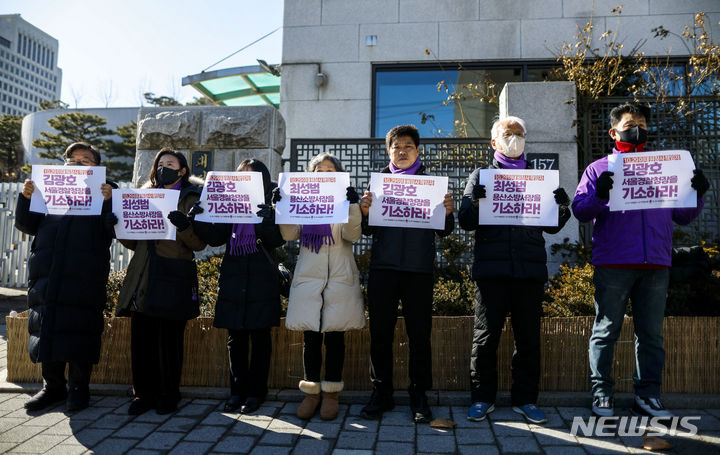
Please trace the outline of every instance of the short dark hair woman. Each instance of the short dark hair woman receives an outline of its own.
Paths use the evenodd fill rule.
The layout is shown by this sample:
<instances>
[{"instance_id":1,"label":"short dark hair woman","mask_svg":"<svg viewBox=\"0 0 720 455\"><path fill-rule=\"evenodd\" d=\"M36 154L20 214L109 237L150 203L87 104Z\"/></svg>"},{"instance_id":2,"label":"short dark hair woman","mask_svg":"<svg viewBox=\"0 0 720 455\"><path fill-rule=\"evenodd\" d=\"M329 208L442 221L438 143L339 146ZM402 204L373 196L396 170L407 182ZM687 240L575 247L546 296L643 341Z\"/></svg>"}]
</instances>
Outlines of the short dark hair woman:
<instances>
[{"instance_id":1,"label":"short dark hair woman","mask_svg":"<svg viewBox=\"0 0 720 455\"><path fill-rule=\"evenodd\" d=\"M175 411L180 398L179 387L183 361L184 332L187 321L199 315L199 300L197 294L197 273L194 261L194 252L204 249L206 245L195 233L191 222L186 214L199 199L201 189L192 182L201 183L191 176L185 155L164 147L155 157L148 181L143 187L172 189L180 192L177 210L170 212L168 218L177 228L176 240L120 240L123 245L135 251L118 298L117 315L131 315L131 352L134 399L127 412L132 415L139 415L153 408L161 415Z\"/></svg>"},{"instance_id":2,"label":"short dark hair woman","mask_svg":"<svg viewBox=\"0 0 720 455\"><path fill-rule=\"evenodd\" d=\"M271 181L270 173L265 165L257 159L249 159L241 162L236 171L254 171L262 173L265 196L265 202L258 213L264 220L258 224L216 224L193 221L196 231L201 238L211 246L227 245L220 270L218 297L215 310L214 327L228 329L228 341L231 395L224 407L225 412L232 412L240 408L241 413L251 413L258 409L267 396L271 351L271 327L279 325L281 309L277 268L267 257L275 249L285 243L275 222L275 213L271 205L272 190L278 186ZM251 359L248 365L248 353Z\"/></svg>"}]
</instances>

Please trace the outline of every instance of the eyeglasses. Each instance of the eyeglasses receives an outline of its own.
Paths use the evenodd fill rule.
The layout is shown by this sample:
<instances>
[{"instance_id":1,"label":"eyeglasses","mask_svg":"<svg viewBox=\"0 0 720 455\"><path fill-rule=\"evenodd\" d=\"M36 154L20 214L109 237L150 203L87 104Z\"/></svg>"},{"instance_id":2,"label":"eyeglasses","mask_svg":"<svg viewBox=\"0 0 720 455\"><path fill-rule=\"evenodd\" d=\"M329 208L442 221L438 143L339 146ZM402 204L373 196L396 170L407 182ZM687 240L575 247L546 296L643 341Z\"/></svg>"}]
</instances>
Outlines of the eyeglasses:
<instances>
[{"instance_id":1,"label":"eyeglasses","mask_svg":"<svg viewBox=\"0 0 720 455\"><path fill-rule=\"evenodd\" d=\"M502 135L503 138L510 138L513 136L517 136L521 138L525 138L525 133L514 133L510 131L504 131Z\"/></svg>"},{"instance_id":2,"label":"eyeglasses","mask_svg":"<svg viewBox=\"0 0 720 455\"><path fill-rule=\"evenodd\" d=\"M87 166L93 166L96 164L95 161L85 158L78 159L70 158L64 161L66 165L75 165L79 164Z\"/></svg>"}]
</instances>

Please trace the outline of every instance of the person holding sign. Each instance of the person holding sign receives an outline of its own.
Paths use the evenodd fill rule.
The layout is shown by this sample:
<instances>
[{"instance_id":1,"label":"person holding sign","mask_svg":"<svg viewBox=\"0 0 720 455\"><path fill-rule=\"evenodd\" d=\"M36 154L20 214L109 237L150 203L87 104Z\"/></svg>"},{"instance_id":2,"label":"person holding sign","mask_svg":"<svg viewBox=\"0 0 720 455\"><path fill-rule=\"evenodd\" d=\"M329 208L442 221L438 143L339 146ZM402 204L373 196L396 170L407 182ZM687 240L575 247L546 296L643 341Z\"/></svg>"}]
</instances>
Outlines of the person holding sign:
<instances>
[{"instance_id":1,"label":"person holding sign","mask_svg":"<svg viewBox=\"0 0 720 455\"><path fill-rule=\"evenodd\" d=\"M709 182L698 168L690 181L693 189L697 191L697 206L690 208L664 208L618 211L611 211L609 201L614 175L608 171L608 156L590 164L585 170L578 186L572 206L574 214L580 222L594 221L592 241L596 315L589 350L593 401L592 412L600 417L614 415L612 367L615 343L619 337L628 300L632 300L633 317L636 339L636 371L633 378L635 397L633 409L636 414L664 418L673 417L672 413L664 408L660 400L660 389L665 356L662 340L662 330L671 261L673 222L685 226L698 216L704 204L703 194L709 189ZM614 154L642 152L646 145L650 108L634 103L625 103L611 110L609 135L615 140Z\"/></svg>"},{"instance_id":2,"label":"person holding sign","mask_svg":"<svg viewBox=\"0 0 720 455\"><path fill-rule=\"evenodd\" d=\"M325 420L335 419L338 414L338 396L343 387L342 374L345 354L344 331L362 328L366 325L363 296L360 288L359 275L353 252L352 244L361 238L361 212L358 204L359 196L353 187L347 187L347 198L350 203L348 223L316 225L279 225L284 241L301 240L299 254L290 291L285 327L291 330L302 330L304 334L303 358L304 378L299 384L299 388L306 396L296 411L299 418L311 419L320 404L320 417ZM344 172L340 161L330 154L322 153L313 158L308 165L308 172ZM323 337L325 346L325 377L321 382L322 352Z\"/></svg>"},{"instance_id":3,"label":"person holding sign","mask_svg":"<svg viewBox=\"0 0 720 455\"><path fill-rule=\"evenodd\" d=\"M237 172L261 172L265 203L258 206L257 216L263 218L259 224L241 224L193 222L198 235L211 246L227 245L222 262L218 284L218 294L213 325L228 330L228 345L230 373L230 397L224 405L224 412L232 412L238 409L245 414L255 412L264 401L267 395L271 353L271 328L280 324L281 305L277 265L269 258L274 249L285 243L275 222L275 212L271 202L273 189L278 186L272 182L268 168L258 159L250 159L240 162ZM197 205L193 212L202 211ZM248 365L248 353L252 356Z\"/></svg>"},{"instance_id":4,"label":"person holding sign","mask_svg":"<svg viewBox=\"0 0 720 455\"><path fill-rule=\"evenodd\" d=\"M384 412L394 408L393 391L393 341L399 301L402 301L402 309L409 341L410 407L414 423L429 422L432 416L425 392L432 388L432 366L431 339L433 284L433 269L435 257L435 236L448 236L454 228L453 204L452 195L448 193L444 196L445 226L443 230L394 227L369 226L368 216L372 202L372 192L365 191L360 206L363 214L362 227L364 235L372 235L372 248L368 286L368 305L370 321L371 350L371 379L373 383L373 391L368 404L360 411L363 418L378 419ZM419 133L414 125L402 125L393 128L386 134L386 147L391 162L381 172L408 175L425 175L425 168L419 158Z\"/></svg>"},{"instance_id":5,"label":"person holding sign","mask_svg":"<svg viewBox=\"0 0 720 455\"><path fill-rule=\"evenodd\" d=\"M28 303L29 356L33 362L42 364L43 389L24 404L25 408L34 411L43 409L66 399L67 411L77 411L89 405L89 383L93 364L99 363L101 340L104 324L103 312L106 299L106 285L110 268L110 247L113 236L111 217L111 189L116 186L112 181L100 185L103 198L101 214L92 216L48 215L30 211L31 198L36 189L33 180L26 180L21 194L18 198L15 214L15 228L35 237L28 260L29 274ZM88 143L78 142L69 145L63 155L66 166L98 166L102 158L97 150ZM69 364L67 381L65 375L65 364Z\"/></svg>"},{"instance_id":6,"label":"person holding sign","mask_svg":"<svg viewBox=\"0 0 720 455\"><path fill-rule=\"evenodd\" d=\"M163 188L179 191L177 209L166 216L176 228L176 240L119 240L123 245L134 251L118 300L116 312L118 316L131 315L131 355L134 399L127 410L129 415L138 415L154 408L158 414L167 414L176 410L180 397L179 388L183 362L184 344L184 332L187 321L199 316L199 301L197 293L197 272L194 261L194 252L204 249L206 245L195 233L190 219L186 214L199 199L201 180L190 176L190 170L185 156L181 153L164 147L155 155L148 182L143 186L149 188Z\"/></svg>"},{"instance_id":7,"label":"person holding sign","mask_svg":"<svg viewBox=\"0 0 720 455\"><path fill-rule=\"evenodd\" d=\"M569 198L562 187L553 191L554 201L559 205L557 225L545 227L516 225L479 225L479 201L486 197L486 189L478 180L481 169L476 169L470 176L463 196L459 213L460 226L467 231L475 231L474 259L471 276L476 284L474 304L475 317L470 367L472 405L468 412L468 420L481 421L493 410L497 391L497 349L508 312L511 316L515 345L512 363L513 382L511 392L512 409L534 423L545 423L547 419L542 411L536 406L540 374L540 323L544 285L548 278L547 261L543 232L554 234L561 230L570 217ZM526 130L525 122L517 117L508 116L493 123L491 144L495 150L489 169L527 169L531 164L525 160L524 149Z\"/></svg>"}]
</instances>

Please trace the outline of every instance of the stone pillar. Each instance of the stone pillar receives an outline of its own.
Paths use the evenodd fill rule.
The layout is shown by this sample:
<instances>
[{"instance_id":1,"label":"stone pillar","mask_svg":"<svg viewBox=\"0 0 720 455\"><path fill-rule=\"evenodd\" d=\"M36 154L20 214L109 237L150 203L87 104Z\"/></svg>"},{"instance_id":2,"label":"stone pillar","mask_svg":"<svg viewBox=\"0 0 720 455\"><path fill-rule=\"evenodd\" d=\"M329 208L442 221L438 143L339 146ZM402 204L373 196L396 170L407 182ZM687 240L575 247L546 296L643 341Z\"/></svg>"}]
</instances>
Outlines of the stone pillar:
<instances>
[{"instance_id":1,"label":"stone pillar","mask_svg":"<svg viewBox=\"0 0 720 455\"><path fill-rule=\"evenodd\" d=\"M265 163L275 180L281 170L281 156L285 143L285 123L279 112L271 106L234 107L214 106L180 106L176 107L143 107L138 111L136 153L133 180L135 187L146 183L155 154L163 147L170 147L185 154L192 169L202 169L194 158L201 156L200 152L206 152L208 160L204 170L232 171L244 159L254 157Z\"/></svg>"},{"instance_id":2,"label":"stone pillar","mask_svg":"<svg viewBox=\"0 0 720 455\"><path fill-rule=\"evenodd\" d=\"M507 83L500 94L499 104L501 117L509 115L520 117L527 123L526 154L542 154L542 157L552 159L556 157L545 154L556 154L559 164L560 184L572 199L578 184L578 168L576 135L577 101L575 84L571 82L528 82L524 83ZM578 220L572 217L561 231L554 235L545 234L548 257L548 268L550 275L555 274L563 258L551 256L550 246L555 243L562 243L564 238L569 238L571 242L580 240Z\"/></svg>"}]
</instances>

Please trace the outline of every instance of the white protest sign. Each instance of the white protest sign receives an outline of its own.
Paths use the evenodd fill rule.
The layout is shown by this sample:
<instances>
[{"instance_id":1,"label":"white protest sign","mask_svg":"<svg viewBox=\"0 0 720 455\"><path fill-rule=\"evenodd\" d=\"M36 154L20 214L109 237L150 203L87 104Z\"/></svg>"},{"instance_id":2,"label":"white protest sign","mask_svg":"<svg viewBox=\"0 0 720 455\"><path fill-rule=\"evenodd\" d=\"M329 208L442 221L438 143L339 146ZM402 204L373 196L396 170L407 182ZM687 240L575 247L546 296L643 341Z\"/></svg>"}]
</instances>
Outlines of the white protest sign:
<instances>
[{"instance_id":1,"label":"white protest sign","mask_svg":"<svg viewBox=\"0 0 720 455\"><path fill-rule=\"evenodd\" d=\"M36 188L31 197L30 211L55 215L100 215L104 199L101 190L101 185L106 183L105 167L99 166L69 166L47 165L33 165L31 178Z\"/></svg>"},{"instance_id":2,"label":"white protest sign","mask_svg":"<svg viewBox=\"0 0 720 455\"><path fill-rule=\"evenodd\" d=\"M200 201L204 212L195 216L195 220L212 223L251 224L261 223L262 219L254 214L259 210L257 206L265 202L262 176L261 172L224 172L212 171L207 174Z\"/></svg>"},{"instance_id":3,"label":"white protest sign","mask_svg":"<svg viewBox=\"0 0 720 455\"><path fill-rule=\"evenodd\" d=\"M626 153L611 154L608 158L608 170L614 173L613 178L613 187L610 191L610 199L609 203L610 211L636 210L658 208L697 207L697 192L691 186L691 180L695 167L689 152L684 150L663 151Z\"/></svg>"},{"instance_id":4,"label":"white protest sign","mask_svg":"<svg viewBox=\"0 0 720 455\"><path fill-rule=\"evenodd\" d=\"M114 189L112 193L112 211L118 218L118 222L115 227L116 238L121 239L144 240L175 240L176 234L176 228L166 217L172 211L177 210L177 207L180 191L169 189Z\"/></svg>"},{"instance_id":5,"label":"white protest sign","mask_svg":"<svg viewBox=\"0 0 720 455\"><path fill-rule=\"evenodd\" d=\"M370 188L372 195L372 203L369 213L369 225L376 226L402 227L441 230L445 228L446 211L443 202L448 186L448 178L444 176L430 176L378 173L371 173Z\"/></svg>"},{"instance_id":6,"label":"white protest sign","mask_svg":"<svg viewBox=\"0 0 720 455\"><path fill-rule=\"evenodd\" d=\"M276 224L298 224L309 225L343 223L348 223L349 203L347 199L347 187L350 186L349 174L344 172L292 172L292 173L279 173L279 186L282 199L276 205Z\"/></svg>"},{"instance_id":7,"label":"white protest sign","mask_svg":"<svg viewBox=\"0 0 720 455\"><path fill-rule=\"evenodd\" d=\"M499 169L481 169L479 173L479 184L485 185L486 191L486 198L480 199L478 206L480 225L514 225L537 226L558 226L558 206L554 199L553 191L559 187L559 171L553 170L521 170Z\"/></svg>"}]
</instances>

